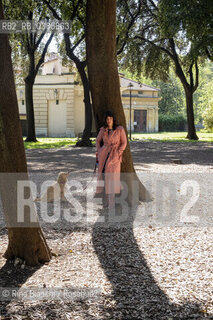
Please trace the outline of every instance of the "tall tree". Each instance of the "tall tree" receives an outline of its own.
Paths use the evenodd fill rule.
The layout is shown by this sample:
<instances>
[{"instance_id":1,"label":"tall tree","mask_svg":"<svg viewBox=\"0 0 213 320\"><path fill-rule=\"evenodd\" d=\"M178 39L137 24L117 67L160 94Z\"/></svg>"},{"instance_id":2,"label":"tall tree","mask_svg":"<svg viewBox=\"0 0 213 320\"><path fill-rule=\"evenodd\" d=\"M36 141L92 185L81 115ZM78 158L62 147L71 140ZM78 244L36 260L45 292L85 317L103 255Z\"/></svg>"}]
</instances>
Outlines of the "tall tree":
<instances>
[{"instance_id":1,"label":"tall tree","mask_svg":"<svg viewBox=\"0 0 213 320\"><path fill-rule=\"evenodd\" d=\"M99 129L102 124L103 116L104 112L109 109L113 111L120 124L123 126L127 136L126 122L120 94L120 85L118 72L116 38L116 0L88 0L87 5L86 18L87 16L86 27L86 48L88 67L88 73L92 98L94 115ZM151 196L144 186L137 177L133 164L130 148L129 141L124 152L121 171L127 174L123 176L128 186L128 201L131 206L134 197L135 189L134 191L133 181L137 181L139 184L139 200L143 201L147 201L151 200Z\"/></svg>"},{"instance_id":2,"label":"tall tree","mask_svg":"<svg viewBox=\"0 0 213 320\"><path fill-rule=\"evenodd\" d=\"M46 53L54 35L54 33L50 33L48 40L44 42L44 38L46 34L45 30L41 32L37 31L33 32L30 31L25 33L16 33L14 37L16 42L19 37L20 45L20 52L22 59L27 61L28 67L27 75L24 79L25 83L25 99L26 103L27 125L27 137L25 141L37 142L35 128L34 110L33 95L33 88L36 76L40 67L44 61ZM45 5L41 10L38 10L36 1L32 0L28 1L5 0L5 5L6 15L7 19L16 20L26 20L30 22L34 19L36 21L40 21L46 19L48 22Z\"/></svg>"},{"instance_id":3,"label":"tall tree","mask_svg":"<svg viewBox=\"0 0 213 320\"><path fill-rule=\"evenodd\" d=\"M90 96L90 89L87 71L87 63L85 43L86 10L86 0L78 0L69 2L65 1L49 0L42 0L49 8L56 19L61 20L61 19L66 20L67 19L72 21L72 27L70 35L66 33L64 36L66 54L75 64L80 76L84 91L85 117L85 130L84 128L82 139L75 144L78 146L90 146L92 145L89 139L91 135L92 123L92 106ZM132 27L137 18L140 13L140 4L136 11L126 23L125 28L119 28L116 41L117 45L117 54L120 54L122 52L125 45L125 42L128 37L129 31ZM120 34L122 34L122 39L120 40ZM98 124L96 123L96 128L98 128Z\"/></svg>"},{"instance_id":4,"label":"tall tree","mask_svg":"<svg viewBox=\"0 0 213 320\"><path fill-rule=\"evenodd\" d=\"M1 152L0 163L0 191L5 219L8 229L8 236L9 240L8 247L4 255L5 259L11 259L18 257L25 260L28 265L34 265L51 260L51 252L47 244L44 236L37 220L37 215L34 211L35 222L30 223L29 218L25 218L29 221L22 227L18 224L17 217L18 204L17 201L17 182L21 180L28 180L28 176L26 159L19 116L18 104L17 99L11 57L11 48L8 39L8 34L0 34L0 121L0 148ZM4 19L2 0L0 0L0 19Z\"/></svg>"},{"instance_id":5,"label":"tall tree","mask_svg":"<svg viewBox=\"0 0 213 320\"><path fill-rule=\"evenodd\" d=\"M185 93L187 117L188 129L188 133L186 138L198 140L194 123L193 94L198 87L199 71L198 66L198 62L201 57L195 49L195 45L187 39L186 30L183 29L182 18L177 9L178 5L174 0L161 0L157 2L151 0L127 0L124 5L123 1L117 2L126 9L126 14L131 16L138 1L142 2L140 18L131 30L126 46L125 50L120 58L121 63L139 75L144 71L147 77L164 80L168 79L170 65L174 68L176 74L182 83Z\"/></svg>"},{"instance_id":6,"label":"tall tree","mask_svg":"<svg viewBox=\"0 0 213 320\"><path fill-rule=\"evenodd\" d=\"M74 62L79 73L83 87L84 94L85 116L85 127L83 131L82 139L75 144L78 146L92 146L91 139L90 141L92 126L92 107L91 103L90 94L89 82L87 73L86 69L87 63L85 55L85 0L71 1L72 2L62 1L62 2L54 0L43 0L44 4L48 6L49 9L57 20L68 20L72 21L71 34L65 33L64 38L66 54L70 60ZM80 48L83 47L83 50ZM75 52L78 50L78 53Z\"/></svg>"}]
</instances>

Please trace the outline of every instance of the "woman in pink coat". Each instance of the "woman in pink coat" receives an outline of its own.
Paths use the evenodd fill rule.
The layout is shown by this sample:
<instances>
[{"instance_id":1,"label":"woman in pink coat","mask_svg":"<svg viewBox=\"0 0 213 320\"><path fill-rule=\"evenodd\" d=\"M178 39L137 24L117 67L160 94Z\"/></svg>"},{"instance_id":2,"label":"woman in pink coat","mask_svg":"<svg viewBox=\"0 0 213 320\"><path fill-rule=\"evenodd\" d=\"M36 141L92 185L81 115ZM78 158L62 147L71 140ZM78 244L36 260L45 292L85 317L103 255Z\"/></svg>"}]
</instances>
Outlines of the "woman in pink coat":
<instances>
[{"instance_id":1,"label":"woman in pink coat","mask_svg":"<svg viewBox=\"0 0 213 320\"><path fill-rule=\"evenodd\" d=\"M122 188L120 180L120 171L123 151L125 150L127 144L127 140L126 135L124 128L116 123L115 115L110 111L106 111L104 119L104 126L101 127L96 140L96 155L98 158L99 165L98 166L98 174L97 181L96 194L104 192L104 197L103 201L105 207L112 209L114 206L115 197L115 193L120 193ZM103 146L100 145L103 139Z\"/></svg>"}]
</instances>

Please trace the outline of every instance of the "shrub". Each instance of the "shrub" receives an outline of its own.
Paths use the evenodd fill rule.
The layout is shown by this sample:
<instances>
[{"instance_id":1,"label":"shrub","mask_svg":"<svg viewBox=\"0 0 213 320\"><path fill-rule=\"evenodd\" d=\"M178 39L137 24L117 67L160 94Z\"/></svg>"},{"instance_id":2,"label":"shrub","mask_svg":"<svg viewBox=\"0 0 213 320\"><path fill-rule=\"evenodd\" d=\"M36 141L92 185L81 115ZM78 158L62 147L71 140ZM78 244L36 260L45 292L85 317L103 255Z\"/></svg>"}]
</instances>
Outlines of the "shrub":
<instances>
[{"instance_id":1,"label":"shrub","mask_svg":"<svg viewBox=\"0 0 213 320\"><path fill-rule=\"evenodd\" d=\"M186 130L187 120L183 115L173 115L159 114L159 131L184 131Z\"/></svg>"},{"instance_id":2,"label":"shrub","mask_svg":"<svg viewBox=\"0 0 213 320\"><path fill-rule=\"evenodd\" d=\"M209 132L213 132L213 100L211 100L208 108L204 111L203 116L203 123L206 131Z\"/></svg>"}]
</instances>

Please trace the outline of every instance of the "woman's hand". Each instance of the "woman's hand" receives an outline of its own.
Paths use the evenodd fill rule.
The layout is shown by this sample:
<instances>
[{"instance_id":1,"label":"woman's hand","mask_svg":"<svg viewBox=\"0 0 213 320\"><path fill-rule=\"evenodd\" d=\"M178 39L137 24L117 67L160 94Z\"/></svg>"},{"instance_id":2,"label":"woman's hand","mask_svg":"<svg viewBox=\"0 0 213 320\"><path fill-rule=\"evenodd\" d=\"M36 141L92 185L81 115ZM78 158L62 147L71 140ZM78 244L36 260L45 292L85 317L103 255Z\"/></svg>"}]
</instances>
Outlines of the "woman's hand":
<instances>
[{"instance_id":1,"label":"woman's hand","mask_svg":"<svg viewBox=\"0 0 213 320\"><path fill-rule=\"evenodd\" d=\"M122 126L121 133L120 137L121 143L118 149L119 158L120 164L122 161L123 153L127 145L127 140L125 131L123 127Z\"/></svg>"},{"instance_id":2,"label":"woman's hand","mask_svg":"<svg viewBox=\"0 0 213 320\"><path fill-rule=\"evenodd\" d=\"M123 152L125 149L127 145L127 141L126 134L124 128L121 129L120 140L121 141L118 151L120 156L122 156Z\"/></svg>"},{"instance_id":3,"label":"woman's hand","mask_svg":"<svg viewBox=\"0 0 213 320\"><path fill-rule=\"evenodd\" d=\"M102 139L103 139L104 129L104 127L101 127L99 131L98 135L96 139L96 149L98 153L101 148L100 144Z\"/></svg>"}]
</instances>

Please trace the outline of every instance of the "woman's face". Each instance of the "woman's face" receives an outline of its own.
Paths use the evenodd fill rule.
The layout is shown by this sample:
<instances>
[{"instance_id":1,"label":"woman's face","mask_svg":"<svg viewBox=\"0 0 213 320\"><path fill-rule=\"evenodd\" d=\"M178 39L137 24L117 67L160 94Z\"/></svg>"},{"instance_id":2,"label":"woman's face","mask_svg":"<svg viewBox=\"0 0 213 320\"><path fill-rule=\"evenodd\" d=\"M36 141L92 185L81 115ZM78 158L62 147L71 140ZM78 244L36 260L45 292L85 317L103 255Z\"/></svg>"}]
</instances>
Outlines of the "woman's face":
<instances>
[{"instance_id":1,"label":"woman's face","mask_svg":"<svg viewBox=\"0 0 213 320\"><path fill-rule=\"evenodd\" d=\"M108 127L112 127L113 125L113 117L107 116L106 121L106 122L108 126Z\"/></svg>"}]
</instances>

